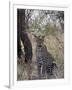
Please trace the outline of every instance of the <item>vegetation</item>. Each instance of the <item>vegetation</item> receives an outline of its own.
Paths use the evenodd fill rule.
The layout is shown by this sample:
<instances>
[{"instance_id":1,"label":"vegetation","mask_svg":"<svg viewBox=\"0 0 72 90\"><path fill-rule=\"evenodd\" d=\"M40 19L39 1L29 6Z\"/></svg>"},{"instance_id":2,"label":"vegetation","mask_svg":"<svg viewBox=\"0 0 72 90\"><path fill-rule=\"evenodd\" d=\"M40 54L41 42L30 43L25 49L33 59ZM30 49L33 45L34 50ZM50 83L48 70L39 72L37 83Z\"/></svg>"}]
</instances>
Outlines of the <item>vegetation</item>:
<instances>
[{"instance_id":1,"label":"vegetation","mask_svg":"<svg viewBox=\"0 0 72 90\"><path fill-rule=\"evenodd\" d=\"M38 79L39 79L38 76L37 64L36 57L36 47L39 39L40 40L42 41L43 39L43 44L45 44L47 48L47 50L54 58L58 68L58 78L63 78L64 76L64 11L47 10L38 10L32 9L34 10L26 9L20 9L18 10L23 10L21 14L20 13L22 20L21 18L21 23L19 23L21 29L22 26L22 28L18 33L18 35L21 30L25 32L27 32L27 33L32 45L32 52L33 54L32 59L32 63L30 64L28 64L24 62L25 58L24 54L21 54L21 58L18 58L17 65L17 79L20 80ZM21 50L24 51L25 54L23 42L20 38L20 42L22 42L21 45ZM49 77L52 79L54 79L54 77ZM47 79L47 78L48 77L44 78ZM28 47L28 44L27 45Z\"/></svg>"}]
</instances>

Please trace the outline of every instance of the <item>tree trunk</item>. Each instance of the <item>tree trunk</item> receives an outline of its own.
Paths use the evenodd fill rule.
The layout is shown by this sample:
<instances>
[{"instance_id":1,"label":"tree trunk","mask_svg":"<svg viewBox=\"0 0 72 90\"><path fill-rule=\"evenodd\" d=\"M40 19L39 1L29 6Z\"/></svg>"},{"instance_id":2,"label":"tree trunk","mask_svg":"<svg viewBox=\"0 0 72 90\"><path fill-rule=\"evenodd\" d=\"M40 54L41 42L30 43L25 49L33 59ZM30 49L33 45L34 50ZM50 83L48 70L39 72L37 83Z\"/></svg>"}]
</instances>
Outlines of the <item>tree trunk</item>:
<instances>
[{"instance_id":1,"label":"tree trunk","mask_svg":"<svg viewBox=\"0 0 72 90\"><path fill-rule=\"evenodd\" d=\"M21 44L21 39L22 35L21 37L21 32L25 30L25 9L17 9L17 54L20 59L22 53Z\"/></svg>"},{"instance_id":2,"label":"tree trunk","mask_svg":"<svg viewBox=\"0 0 72 90\"><path fill-rule=\"evenodd\" d=\"M26 26L25 19L25 9L18 9L17 12L17 47L18 57L20 57L23 52L22 53L21 45L21 41L22 41L24 49L25 55L25 60L26 62L29 61L31 62L32 58L32 46L29 38L27 33L26 32L26 28L25 24Z\"/></svg>"}]
</instances>

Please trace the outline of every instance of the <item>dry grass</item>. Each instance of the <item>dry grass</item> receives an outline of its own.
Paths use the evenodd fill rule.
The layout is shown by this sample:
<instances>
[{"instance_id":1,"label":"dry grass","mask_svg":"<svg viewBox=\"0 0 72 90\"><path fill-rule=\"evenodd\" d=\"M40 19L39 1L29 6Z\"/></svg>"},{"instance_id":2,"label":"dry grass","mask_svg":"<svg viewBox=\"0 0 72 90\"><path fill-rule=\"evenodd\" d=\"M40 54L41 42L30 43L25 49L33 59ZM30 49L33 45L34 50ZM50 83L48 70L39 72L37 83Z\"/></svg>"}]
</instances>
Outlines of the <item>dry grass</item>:
<instances>
[{"instance_id":1,"label":"dry grass","mask_svg":"<svg viewBox=\"0 0 72 90\"><path fill-rule=\"evenodd\" d=\"M64 35L63 34L59 34L55 36L52 35L46 36L44 42L47 47L48 51L49 52L50 52L55 59L56 61L56 63L58 67L58 76L59 74L58 78L63 78L64 76ZM22 59L17 61L17 80L30 80L31 78L31 80L35 79L39 79L38 78L37 63L36 62L36 50L35 52L36 48L36 42L34 37L30 32L29 36L32 44L33 55L32 62L31 66L30 64L26 64L24 61L24 56L22 56ZM51 79L53 78L55 77L51 77Z\"/></svg>"}]
</instances>

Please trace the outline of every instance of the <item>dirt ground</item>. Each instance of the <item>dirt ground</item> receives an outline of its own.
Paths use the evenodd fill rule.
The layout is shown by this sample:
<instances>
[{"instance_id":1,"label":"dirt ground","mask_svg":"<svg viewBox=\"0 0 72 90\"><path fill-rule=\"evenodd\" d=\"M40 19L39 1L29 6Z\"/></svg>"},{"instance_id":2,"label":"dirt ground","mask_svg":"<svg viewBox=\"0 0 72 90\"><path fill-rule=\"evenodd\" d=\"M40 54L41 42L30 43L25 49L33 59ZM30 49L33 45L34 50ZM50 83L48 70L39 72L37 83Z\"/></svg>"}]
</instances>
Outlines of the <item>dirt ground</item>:
<instances>
[{"instance_id":1,"label":"dirt ground","mask_svg":"<svg viewBox=\"0 0 72 90\"><path fill-rule=\"evenodd\" d=\"M47 47L48 52L50 52L54 58L55 59L55 63L57 64L58 69L55 69L53 72L54 74L47 77L41 79L54 79L58 78L56 79L64 78L64 35L63 34L59 34L56 36L51 36L53 35L46 36L44 42ZM32 48L33 54L32 63L30 64L24 62L24 56L23 54L21 59L18 58L17 63L17 80L34 80L39 79L38 74L37 66L36 57L36 41L33 35L30 33L29 36L30 39L32 44ZM57 73L57 77L56 75Z\"/></svg>"}]
</instances>

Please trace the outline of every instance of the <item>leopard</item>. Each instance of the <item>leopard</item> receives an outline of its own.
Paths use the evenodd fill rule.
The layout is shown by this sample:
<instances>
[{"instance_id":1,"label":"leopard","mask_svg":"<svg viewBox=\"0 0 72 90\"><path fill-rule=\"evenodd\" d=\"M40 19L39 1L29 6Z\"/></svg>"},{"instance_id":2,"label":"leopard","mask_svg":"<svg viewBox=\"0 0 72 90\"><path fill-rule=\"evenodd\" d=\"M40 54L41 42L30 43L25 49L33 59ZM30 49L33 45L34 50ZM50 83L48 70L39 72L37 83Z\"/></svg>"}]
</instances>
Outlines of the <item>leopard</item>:
<instances>
[{"instance_id":1,"label":"leopard","mask_svg":"<svg viewBox=\"0 0 72 90\"><path fill-rule=\"evenodd\" d=\"M38 43L36 47L36 59L37 63L38 73L39 79L43 79L42 78L47 76L48 79L48 75L53 75L53 70L54 66L57 67L56 63L54 63L55 61L54 57L52 56L50 52L48 52L46 45L42 43Z\"/></svg>"}]
</instances>

